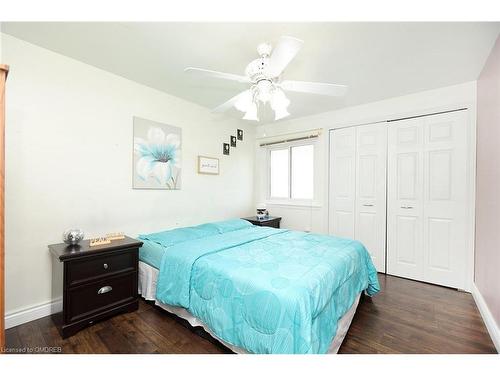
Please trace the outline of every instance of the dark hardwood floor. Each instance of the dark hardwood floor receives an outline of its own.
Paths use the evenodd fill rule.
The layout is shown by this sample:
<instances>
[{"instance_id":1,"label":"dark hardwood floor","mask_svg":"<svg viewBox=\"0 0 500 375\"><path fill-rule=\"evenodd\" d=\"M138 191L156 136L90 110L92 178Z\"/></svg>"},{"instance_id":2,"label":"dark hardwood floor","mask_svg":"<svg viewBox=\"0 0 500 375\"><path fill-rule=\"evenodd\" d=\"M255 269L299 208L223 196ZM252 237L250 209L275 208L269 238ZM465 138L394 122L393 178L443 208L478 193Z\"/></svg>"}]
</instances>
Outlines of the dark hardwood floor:
<instances>
[{"instance_id":1,"label":"dark hardwood floor","mask_svg":"<svg viewBox=\"0 0 500 375\"><path fill-rule=\"evenodd\" d=\"M341 353L496 353L495 349L471 295L446 288L390 276L379 275L382 291L375 297L362 299L347 335L339 351ZM99 322L65 340L61 339L49 316L6 330L6 344L9 351L19 351L23 352L22 348L31 348L34 353L45 347L53 347L55 352L70 353L176 353L232 353L199 328L194 329L186 322L149 303L141 301L139 311L116 316L108 320Z\"/></svg>"},{"instance_id":2,"label":"dark hardwood floor","mask_svg":"<svg viewBox=\"0 0 500 375\"><path fill-rule=\"evenodd\" d=\"M365 298L359 306L347 335L338 353L390 353L421 354L440 353L444 354L467 353L497 353L471 294L457 291L457 290L386 275L379 274L381 292L372 298Z\"/></svg>"}]
</instances>

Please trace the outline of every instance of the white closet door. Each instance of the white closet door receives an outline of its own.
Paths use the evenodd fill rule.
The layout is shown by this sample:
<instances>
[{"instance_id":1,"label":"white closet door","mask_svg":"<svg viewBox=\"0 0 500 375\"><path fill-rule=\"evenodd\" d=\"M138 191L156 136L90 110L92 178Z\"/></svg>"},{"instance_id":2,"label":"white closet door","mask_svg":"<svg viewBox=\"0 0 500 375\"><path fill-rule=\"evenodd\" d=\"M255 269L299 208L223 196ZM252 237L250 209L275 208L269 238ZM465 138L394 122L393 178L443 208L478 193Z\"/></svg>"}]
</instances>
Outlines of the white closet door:
<instances>
[{"instance_id":1,"label":"white closet door","mask_svg":"<svg viewBox=\"0 0 500 375\"><path fill-rule=\"evenodd\" d=\"M355 208L355 176L356 154L356 137L355 128L345 128L336 130L330 132L330 180L329 184L330 188L329 211L329 233L336 236L350 238L354 238Z\"/></svg>"},{"instance_id":2,"label":"white closet door","mask_svg":"<svg viewBox=\"0 0 500 375\"><path fill-rule=\"evenodd\" d=\"M467 165L466 110L450 113L424 117L424 173L423 250L424 273L423 279L428 282L465 289L466 252L467 182Z\"/></svg>"},{"instance_id":3,"label":"white closet door","mask_svg":"<svg viewBox=\"0 0 500 375\"><path fill-rule=\"evenodd\" d=\"M465 262L466 256L467 172L466 111L456 112L394 122L389 125L388 138L388 236L387 256L388 273L396 275L452 287L463 288L465 284Z\"/></svg>"},{"instance_id":4,"label":"white closet door","mask_svg":"<svg viewBox=\"0 0 500 375\"><path fill-rule=\"evenodd\" d=\"M360 126L356 128L356 140L357 144L356 157L356 188L355 211L355 238L364 244L371 256L374 264L379 272L385 272L385 246L386 224L386 158L387 136L387 123Z\"/></svg>"},{"instance_id":5,"label":"white closet door","mask_svg":"<svg viewBox=\"0 0 500 375\"><path fill-rule=\"evenodd\" d=\"M423 204L423 170L422 166L423 158L423 119L416 119L397 121L388 125L388 174L387 205L387 272L391 274L421 280L423 275L422 230Z\"/></svg>"}]
</instances>

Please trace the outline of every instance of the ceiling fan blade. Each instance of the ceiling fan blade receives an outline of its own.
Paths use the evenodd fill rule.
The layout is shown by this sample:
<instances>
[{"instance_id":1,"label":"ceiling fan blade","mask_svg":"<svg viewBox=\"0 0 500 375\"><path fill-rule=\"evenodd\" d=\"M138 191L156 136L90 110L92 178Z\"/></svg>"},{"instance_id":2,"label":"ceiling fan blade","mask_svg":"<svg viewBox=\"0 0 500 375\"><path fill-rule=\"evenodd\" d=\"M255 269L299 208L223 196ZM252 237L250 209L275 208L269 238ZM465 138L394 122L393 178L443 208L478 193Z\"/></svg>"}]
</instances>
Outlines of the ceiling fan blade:
<instances>
[{"instance_id":1,"label":"ceiling fan blade","mask_svg":"<svg viewBox=\"0 0 500 375\"><path fill-rule=\"evenodd\" d=\"M212 110L212 112L217 112L219 113L224 112L231 108L235 106L235 105L239 100L244 98L245 96L249 95L250 90L245 90L237 95L229 99L229 100L222 104Z\"/></svg>"},{"instance_id":2,"label":"ceiling fan blade","mask_svg":"<svg viewBox=\"0 0 500 375\"><path fill-rule=\"evenodd\" d=\"M294 81L286 80L280 83L280 85L284 90L322 95L333 96L342 96L346 94L348 87L344 85L325 83L310 82L300 81Z\"/></svg>"},{"instance_id":3,"label":"ceiling fan blade","mask_svg":"<svg viewBox=\"0 0 500 375\"><path fill-rule=\"evenodd\" d=\"M268 74L272 77L278 77L283 71L290 62L296 55L303 45L303 41L299 39L287 36L282 36L279 40L278 44L274 48L269 60L268 70Z\"/></svg>"},{"instance_id":4,"label":"ceiling fan blade","mask_svg":"<svg viewBox=\"0 0 500 375\"><path fill-rule=\"evenodd\" d=\"M249 78L245 76L228 73L221 72L204 69L191 67L188 67L184 69L184 73L185 72L198 75L203 76L228 80L235 81L243 83L249 83L251 82Z\"/></svg>"}]
</instances>

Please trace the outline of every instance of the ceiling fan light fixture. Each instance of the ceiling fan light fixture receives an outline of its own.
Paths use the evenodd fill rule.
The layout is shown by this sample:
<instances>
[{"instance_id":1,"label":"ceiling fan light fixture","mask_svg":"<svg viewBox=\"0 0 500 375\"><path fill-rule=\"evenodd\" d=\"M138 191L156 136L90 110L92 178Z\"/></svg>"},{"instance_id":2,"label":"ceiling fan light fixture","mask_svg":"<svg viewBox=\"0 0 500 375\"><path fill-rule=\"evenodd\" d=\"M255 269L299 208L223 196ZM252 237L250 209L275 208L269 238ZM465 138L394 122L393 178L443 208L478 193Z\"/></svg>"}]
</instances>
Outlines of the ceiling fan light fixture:
<instances>
[{"instance_id":1,"label":"ceiling fan light fixture","mask_svg":"<svg viewBox=\"0 0 500 375\"><path fill-rule=\"evenodd\" d=\"M257 97L262 103L266 103L272 99L273 89L274 87L272 82L268 80L262 80L257 83Z\"/></svg>"},{"instance_id":2,"label":"ceiling fan light fixture","mask_svg":"<svg viewBox=\"0 0 500 375\"><path fill-rule=\"evenodd\" d=\"M257 114L257 107L256 103L252 103L249 107L243 118L244 120L259 121Z\"/></svg>"},{"instance_id":3,"label":"ceiling fan light fixture","mask_svg":"<svg viewBox=\"0 0 500 375\"><path fill-rule=\"evenodd\" d=\"M281 108L275 109L275 121L282 119L290 115L290 113L288 112L286 107Z\"/></svg>"},{"instance_id":4,"label":"ceiling fan light fixture","mask_svg":"<svg viewBox=\"0 0 500 375\"><path fill-rule=\"evenodd\" d=\"M287 109L290 103L290 101L286 96L282 90L278 88L276 88L273 93L271 100L271 107L275 113L275 119L276 121L280 119L284 118L290 115Z\"/></svg>"},{"instance_id":5,"label":"ceiling fan light fixture","mask_svg":"<svg viewBox=\"0 0 500 375\"><path fill-rule=\"evenodd\" d=\"M247 90L242 93L239 97L237 101L235 102L234 107L238 110L242 112L247 112L252 105L253 103L253 95L251 90Z\"/></svg>"},{"instance_id":6,"label":"ceiling fan light fixture","mask_svg":"<svg viewBox=\"0 0 500 375\"><path fill-rule=\"evenodd\" d=\"M277 108L285 108L285 109L289 106L290 102L291 101L287 98L282 89L276 87L274 91L273 92L271 100L271 106L274 110Z\"/></svg>"}]
</instances>

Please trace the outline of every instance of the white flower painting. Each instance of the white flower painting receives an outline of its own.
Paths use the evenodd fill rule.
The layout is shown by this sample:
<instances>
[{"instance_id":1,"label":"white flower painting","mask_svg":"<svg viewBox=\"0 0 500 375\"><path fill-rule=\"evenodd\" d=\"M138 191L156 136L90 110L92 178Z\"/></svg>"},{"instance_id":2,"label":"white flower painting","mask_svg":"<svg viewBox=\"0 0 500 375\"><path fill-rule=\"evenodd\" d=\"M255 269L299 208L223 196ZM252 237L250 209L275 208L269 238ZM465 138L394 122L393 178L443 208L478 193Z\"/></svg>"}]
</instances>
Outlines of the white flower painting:
<instances>
[{"instance_id":1,"label":"white flower painting","mask_svg":"<svg viewBox=\"0 0 500 375\"><path fill-rule=\"evenodd\" d=\"M168 125L136 117L134 117L134 154L133 177L133 188L140 189L164 189L171 190L180 189L181 183L181 128Z\"/></svg>"}]
</instances>

